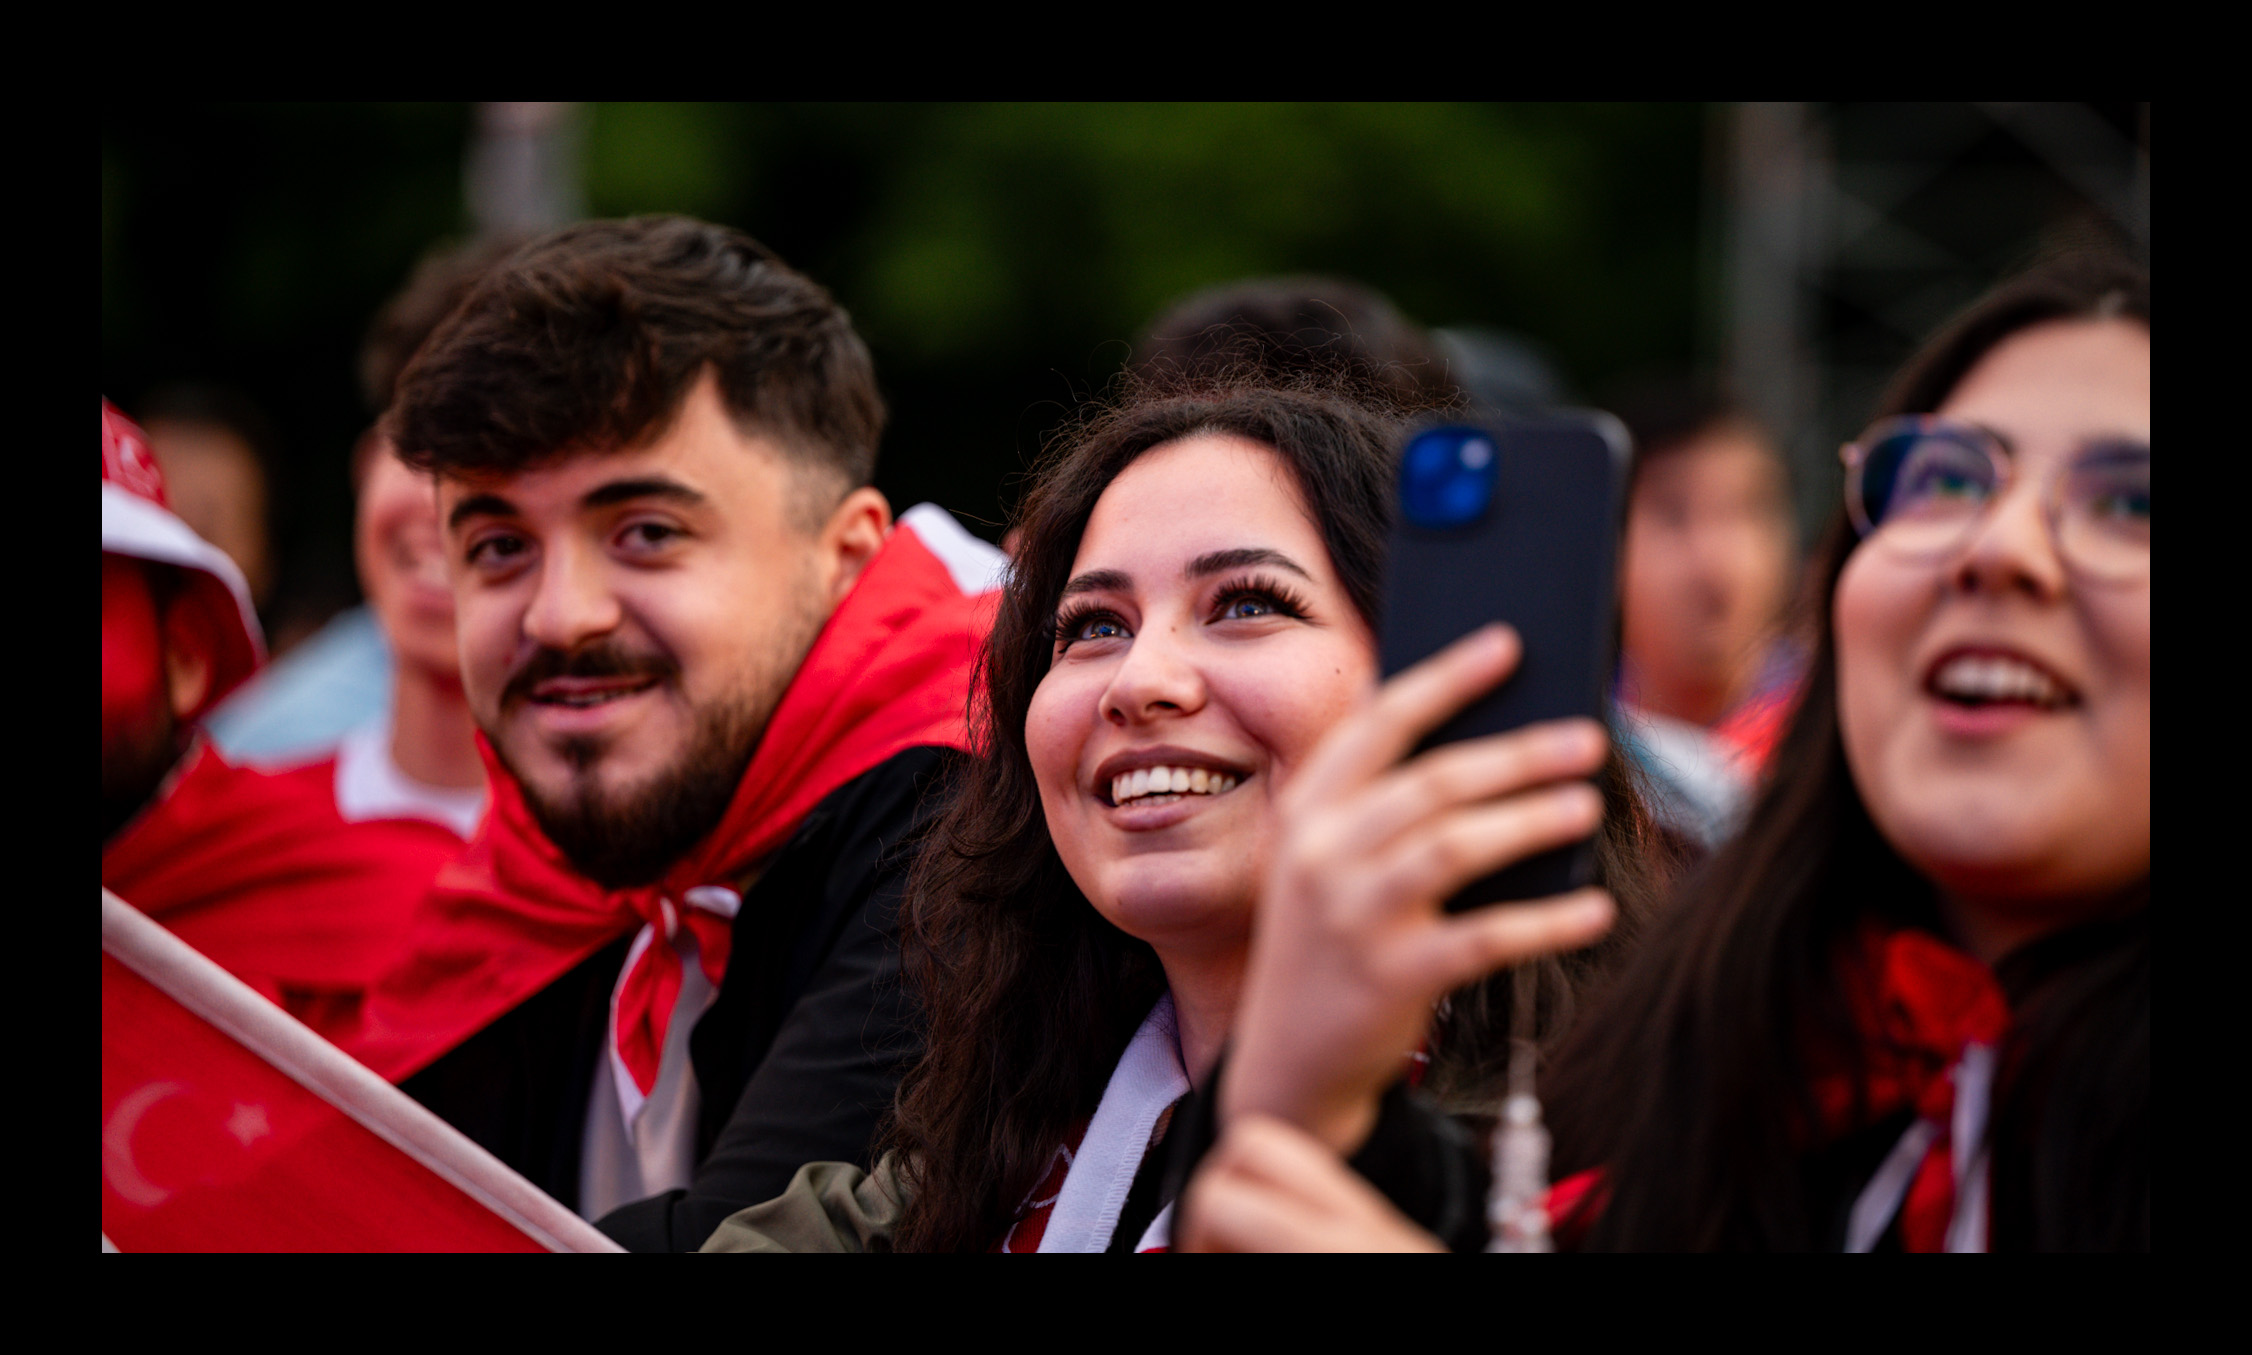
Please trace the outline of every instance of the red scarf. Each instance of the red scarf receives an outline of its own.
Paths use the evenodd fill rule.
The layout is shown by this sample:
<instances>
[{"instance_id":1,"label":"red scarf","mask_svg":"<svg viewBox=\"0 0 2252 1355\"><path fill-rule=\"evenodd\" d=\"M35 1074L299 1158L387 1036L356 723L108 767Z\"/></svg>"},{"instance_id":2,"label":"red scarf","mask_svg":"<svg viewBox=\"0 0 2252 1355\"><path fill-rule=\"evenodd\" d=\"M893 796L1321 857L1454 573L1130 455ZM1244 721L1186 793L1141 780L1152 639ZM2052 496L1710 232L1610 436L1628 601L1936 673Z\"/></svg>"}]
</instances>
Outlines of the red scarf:
<instances>
[{"instance_id":1,"label":"red scarf","mask_svg":"<svg viewBox=\"0 0 2252 1355\"><path fill-rule=\"evenodd\" d=\"M1812 1082L1824 1139L1833 1139L1909 1110L1936 1129L1917 1166L1898 1214L1903 1248L1911 1252L1943 1252L1957 1203L1953 1134L1957 1071L1972 1044L1998 1048L2010 1018L2001 990L1987 966L1929 933L1912 929L1889 930L1872 923L1862 929L1844 968L1861 1035L1865 1077L1858 1084L1844 1073L1818 1074ZM1602 1168L1591 1168L1554 1184L1545 1202L1561 1246L1576 1246L1604 1208L1609 1192Z\"/></svg>"},{"instance_id":2,"label":"red scarf","mask_svg":"<svg viewBox=\"0 0 2252 1355\"><path fill-rule=\"evenodd\" d=\"M732 936L731 919L696 903L715 885L730 899L755 867L784 844L823 797L902 751L923 745L968 749L966 717L973 663L992 619L998 593L967 596L910 526L895 531L823 630L775 711L720 825L651 886L608 891L577 873L535 823L519 789L479 738L491 778L492 806L475 840L440 874L416 921L407 959L378 985L360 1036L346 1048L394 1082L416 1072L613 941L649 923L657 934L636 955L617 992L615 1040L622 1060L643 1095L652 1087L683 974L672 938L685 926L698 942L701 966L716 987L726 970Z\"/></svg>"},{"instance_id":3,"label":"red scarf","mask_svg":"<svg viewBox=\"0 0 2252 1355\"><path fill-rule=\"evenodd\" d=\"M1862 1042L1863 1078L1858 1088L1843 1075L1818 1076L1813 1085L1825 1132L1835 1137L1909 1110L1936 1129L1908 1188L1898 1217L1905 1251L1942 1252L1958 1200L1953 1135L1958 1069L1971 1045L1997 1049L2009 1022L2008 1006L1988 966L1923 930L1890 930L1871 924L1858 937L1847 971Z\"/></svg>"}]
</instances>

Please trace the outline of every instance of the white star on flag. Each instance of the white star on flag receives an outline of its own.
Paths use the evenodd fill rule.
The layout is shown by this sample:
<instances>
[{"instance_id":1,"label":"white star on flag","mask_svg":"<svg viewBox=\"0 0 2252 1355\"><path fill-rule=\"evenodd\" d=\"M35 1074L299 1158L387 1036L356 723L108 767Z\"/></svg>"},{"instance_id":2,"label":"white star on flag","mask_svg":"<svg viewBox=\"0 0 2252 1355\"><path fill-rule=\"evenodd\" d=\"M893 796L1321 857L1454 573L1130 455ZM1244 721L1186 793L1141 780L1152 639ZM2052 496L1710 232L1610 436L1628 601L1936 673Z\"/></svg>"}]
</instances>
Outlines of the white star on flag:
<instances>
[{"instance_id":1,"label":"white star on flag","mask_svg":"<svg viewBox=\"0 0 2252 1355\"><path fill-rule=\"evenodd\" d=\"M264 1106L235 1102L231 1116L225 1126L239 1141L246 1148L257 1139L272 1134Z\"/></svg>"}]
</instances>

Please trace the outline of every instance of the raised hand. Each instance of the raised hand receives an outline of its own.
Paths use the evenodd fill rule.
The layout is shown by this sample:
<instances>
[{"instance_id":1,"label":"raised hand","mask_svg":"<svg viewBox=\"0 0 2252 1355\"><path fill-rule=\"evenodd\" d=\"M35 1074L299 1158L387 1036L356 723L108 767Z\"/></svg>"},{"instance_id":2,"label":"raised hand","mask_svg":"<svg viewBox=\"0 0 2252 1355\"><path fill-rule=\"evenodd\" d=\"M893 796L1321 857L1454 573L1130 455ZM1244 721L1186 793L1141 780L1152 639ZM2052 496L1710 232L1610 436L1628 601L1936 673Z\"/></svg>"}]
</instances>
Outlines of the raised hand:
<instances>
[{"instance_id":1,"label":"raised hand","mask_svg":"<svg viewBox=\"0 0 2252 1355\"><path fill-rule=\"evenodd\" d=\"M1500 967L1593 943L1612 923L1613 903L1599 888L1448 916L1443 901L1469 882L1535 854L1585 838L1599 826L1601 797L1584 779L1599 770L1606 746L1602 728L1588 720L1559 721L1441 747L1402 763L1417 740L1513 672L1521 651L1515 632L1497 625L1472 634L1386 683L1370 706L1339 724L1276 798L1283 832L1263 889L1247 980L1220 1092L1223 1125L1247 1114L1275 1115L1346 1155L1367 1138L1380 1096L1426 1031L1433 1005L1443 994Z\"/></svg>"}]
</instances>

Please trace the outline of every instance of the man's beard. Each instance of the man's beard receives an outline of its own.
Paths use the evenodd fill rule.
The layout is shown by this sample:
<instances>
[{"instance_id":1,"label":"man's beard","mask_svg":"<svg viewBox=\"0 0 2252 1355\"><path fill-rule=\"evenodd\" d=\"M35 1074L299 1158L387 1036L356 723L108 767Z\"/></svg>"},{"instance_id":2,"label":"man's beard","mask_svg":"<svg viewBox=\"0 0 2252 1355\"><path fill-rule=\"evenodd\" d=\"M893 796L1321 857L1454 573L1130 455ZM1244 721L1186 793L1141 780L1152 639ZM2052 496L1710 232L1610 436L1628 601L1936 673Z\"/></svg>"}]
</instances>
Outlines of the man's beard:
<instances>
[{"instance_id":1,"label":"man's beard","mask_svg":"<svg viewBox=\"0 0 2252 1355\"><path fill-rule=\"evenodd\" d=\"M792 646L792 668L762 673L740 693L700 708L678 760L637 787L605 787L597 772L610 740L572 739L559 749L575 772L560 796L546 796L511 764L501 739L491 739L497 757L515 779L539 827L583 875L607 889L652 883L719 825L805 649ZM633 654L612 643L567 655L544 650L511 679L504 701L527 699L531 686L550 677L652 676L660 683L677 682L680 669L669 657Z\"/></svg>"}]
</instances>

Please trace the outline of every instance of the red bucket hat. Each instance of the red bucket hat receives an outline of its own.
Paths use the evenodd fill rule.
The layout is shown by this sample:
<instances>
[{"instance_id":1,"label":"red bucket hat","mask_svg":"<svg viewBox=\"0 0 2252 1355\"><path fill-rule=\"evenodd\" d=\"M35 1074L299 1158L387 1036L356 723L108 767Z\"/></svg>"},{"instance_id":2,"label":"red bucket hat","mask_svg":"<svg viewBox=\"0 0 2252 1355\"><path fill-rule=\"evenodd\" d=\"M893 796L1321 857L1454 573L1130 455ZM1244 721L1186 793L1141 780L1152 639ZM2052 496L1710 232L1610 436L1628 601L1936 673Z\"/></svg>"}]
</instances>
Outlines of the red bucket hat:
<instances>
[{"instance_id":1,"label":"red bucket hat","mask_svg":"<svg viewBox=\"0 0 2252 1355\"><path fill-rule=\"evenodd\" d=\"M250 675L264 659L262 637L244 577L231 559L202 538L169 510L162 477L142 431L104 398L102 405L103 552L176 567L187 583L178 605L190 608L191 627L212 666L212 681L206 696L191 718L201 716Z\"/></svg>"}]
</instances>

